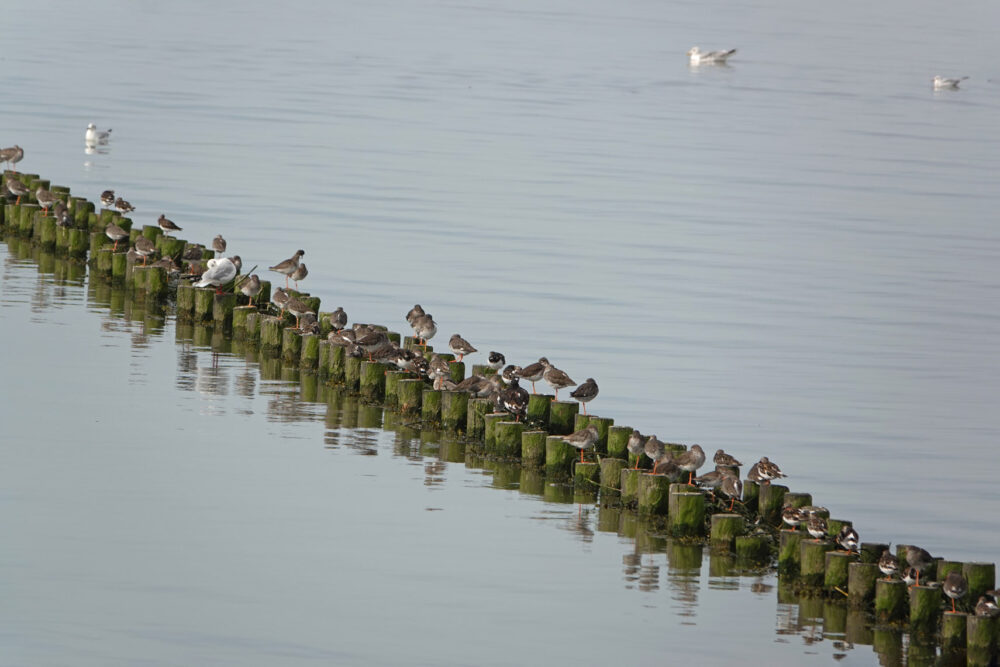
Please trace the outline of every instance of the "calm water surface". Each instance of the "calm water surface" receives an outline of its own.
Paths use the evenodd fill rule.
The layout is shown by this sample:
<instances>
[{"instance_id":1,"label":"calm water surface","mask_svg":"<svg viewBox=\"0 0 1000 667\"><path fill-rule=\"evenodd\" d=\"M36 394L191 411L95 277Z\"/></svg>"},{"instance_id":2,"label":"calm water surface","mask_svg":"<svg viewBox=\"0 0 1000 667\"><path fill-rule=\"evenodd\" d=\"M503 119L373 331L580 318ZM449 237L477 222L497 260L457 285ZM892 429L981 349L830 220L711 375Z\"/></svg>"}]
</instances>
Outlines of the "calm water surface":
<instances>
[{"instance_id":1,"label":"calm water surface","mask_svg":"<svg viewBox=\"0 0 1000 667\"><path fill-rule=\"evenodd\" d=\"M225 341L144 310L118 291L68 275L64 265L41 267L1 246L0 334L5 341L23 340L39 377L7 389L0 525L7 538L0 563L6 603L0 609L1 665L209 664L575 664L597 662L660 664L669 656L719 664L737 662L750 650L766 656L771 665L843 661L866 665L876 659L871 628L843 608L777 594L774 575L738 569L732 558L659 537L628 513L594 506L592 497L574 497L573 487L547 484L541 475L468 457L460 443L436 433L414 431L393 415L363 405L276 364L252 361Z\"/></svg>"},{"instance_id":2,"label":"calm water surface","mask_svg":"<svg viewBox=\"0 0 1000 667\"><path fill-rule=\"evenodd\" d=\"M724 448L747 460L768 454L790 474L789 484L854 522L865 539L921 544L937 555L996 561L996 492L999 260L997 86L992 48L1000 7L984 1L942 8L929 2L846 3L820 8L789 2L737 2L722 13L697 2L570 3L552 0L517 8L504 3L304 3L285 13L250 2L223 8L194 2L52 4L62 20L24 5L4 14L0 144L25 146L24 168L93 198L110 186L137 206L136 224L149 224L164 212L202 243L221 232L249 266L269 266L303 247L311 274L303 286L362 320L404 327L403 314L417 301L434 314L444 337L458 331L481 350L497 349L521 365L544 354L578 381L594 376L602 388L592 410L671 440ZM26 321L45 320L25 353L5 356L7 375L21 378L3 421L25 438L52 416L24 397L51 394L41 366L72 396L94 396L95 375L72 360L55 365L48 344L86 330L75 342L108 378L106 411L93 447L69 449L86 460L20 443L18 456L32 455L37 479L86 481L93 457L139 456L135 464L170 479L171 496L207 504L209 488L273 508L276 497L304 492L304 476L344 473L331 487L370 533L382 511L356 487L394 475L363 458L318 451L314 421L268 421L269 434L241 417L257 400L287 406L283 390L227 383L226 395L177 392L177 384L217 382L197 374L179 380L170 324L147 336L112 318L95 325L46 289L24 288L25 304L4 309L4 325L21 335ZM316 574L277 548L313 559L313 530L265 536L266 531L294 531L274 510L247 507L246 524L221 519L208 533L260 530L268 548L222 560ZM217 474L210 484L193 484L209 456L234 466L255 447L336 458L336 466L290 464L285 485L248 474ZM110 508L128 504L172 544L188 543L147 504L148 480L128 468L133 492L94 484ZM143 555L113 550L123 536L95 535L50 558L90 548L102 566L149 583ZM504 530L469 499L457 465L433 501L474 508L485 534ZM689 69L682 53L692 46L739 49L730 67ZM114 409L120 398L190 410L156 422ZM84 155L81 134L88 121L115 128L109 152ZM632 594L637 654L653 657L668 642L654 641ZM511 585L491 547L487 564L461 559L484 582ZM259 600L293 600L296 586L269 570ZM540 558L524 522L511 521L518 559ZM143 535L133 545L153 560L183 561L175 551ZM350 581L381 592L393 569L379 566ZM572 555L546 558L560 575L578 565L580 544L566 536ZM238 605L245 589L212 572L216 594ZM970 75L960 91L931 92L931 76ZM202 608L207 592L171 590L178 608ZM383 625L359 612L375 648L389 651ZM260 605L276 636L285 636L288 611ZM41 507L12 494L15 513L38 525ZM417 496L396 483L386 502L409 507ZM323 614L309 607L296 626L328 629ZM534 500L503 504L517 517L539 511ZM448 580L444 587L480 601L490 595ZM27 574L51 583L51 569L31 558ZM447 513L421 509L414 534ZM752 603L756 595L727 595L719 609ZM463 533L454 537L478 549L492 538ZM405 480L424 464L395 462ZM408 550L366 557L407 561ZM749 611L745 626L772 616ZM442 620L408 609L407 619ZM453 649L468 662L469 642ZM567 598L573 585L552 585ZM83 435L70 425L63 440Z\"/></svg>"}]
</instances>

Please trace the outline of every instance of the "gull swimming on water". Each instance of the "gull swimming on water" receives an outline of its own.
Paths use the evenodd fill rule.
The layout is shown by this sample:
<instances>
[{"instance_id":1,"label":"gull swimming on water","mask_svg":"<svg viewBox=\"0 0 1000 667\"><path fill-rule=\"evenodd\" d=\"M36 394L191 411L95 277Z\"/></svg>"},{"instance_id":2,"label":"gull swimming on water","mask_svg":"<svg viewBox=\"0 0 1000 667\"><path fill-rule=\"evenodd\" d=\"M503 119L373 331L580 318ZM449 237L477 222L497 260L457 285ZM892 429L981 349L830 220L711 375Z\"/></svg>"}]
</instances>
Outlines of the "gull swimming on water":
<instances>
[{"instance_id":1,"label":"gull swimming on water","mask_svg":"<svg viewBox=\"0 0 1000 667\"><path fill-rule=\"evenodd\" d=\"M958 89L960 82L970 78L966 76L955 78L948 78L937 75L932 80L934 90L951 89Z\"/></svg>"},{"instance_id":2,"label":"gull swimming on water","mask_svg":"<svg viewBox=\"0 0 1000 667\"><path fill-rule=\"evenodd\" d=\"M689 64L693 65L708 64L726 64L727 59L736 52L736 48L724 51L717 51L701 52L698 46L693 46L687 53L689 60Z\"/></svg>"},{"instance_id":3,"label":"gull swimming on water","mask_svg":"<svg viewBox=\"0 0 1000 667\"><path fill-rule=\"evenodd\" d=\"M89 146L104 145L108 143L110 137L111 129L104 131L97 130L95 123L90 123L87 128L85 135L85 144Z\"/></svg>"}]
</instances>

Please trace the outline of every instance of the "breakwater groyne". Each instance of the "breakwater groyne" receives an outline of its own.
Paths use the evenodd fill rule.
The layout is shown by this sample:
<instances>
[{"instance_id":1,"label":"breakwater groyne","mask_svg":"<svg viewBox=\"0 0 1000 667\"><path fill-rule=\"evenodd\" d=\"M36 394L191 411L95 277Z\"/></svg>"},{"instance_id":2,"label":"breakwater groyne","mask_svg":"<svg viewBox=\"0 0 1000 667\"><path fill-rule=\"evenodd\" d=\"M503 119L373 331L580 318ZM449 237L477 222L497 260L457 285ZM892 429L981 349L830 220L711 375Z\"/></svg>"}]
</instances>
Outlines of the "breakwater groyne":
<instances>
[{"instance_id":1,"label":"breakwater groyne","mask_svg":"<svg viewBox=\"0 0 1000 667\"><path fill-rule=\"evenodd\" d=\"M2 181L15 180L25 188L6 188L0 226L4 234L89 268L91 279L118 287L142 307L171 309L180 323L257 348L261 357L315 376L317 382L335 387L406 422L439 428L460 437L471 452L493 461L511 462L536 472L548 482L572 487L582 501L624 507L666 534L684 540L703 542L748 563L777 568L781 582L801 596L829 599L866 615L872 626L898 628L938 644L942 650L964 650L969 664L989 664L996 656L999 619L990 613L976 613L978 602L996 589L995 565L940 558L918 561L909 546L861 540L857 547L845 549L836 538L852 529L852 521L834 516L807 492L750 476L742 480L742 491L733 504L701 485L686 483L687 474L653 472L651 458L628 448L633 429L607 416L581 413L577 401L558 401L549 394L531 394L523 420L496 410L495 401L458 390L436 389L426 377L351 353L349 347L327 336L333 329L319 297L288 290L318 316L316 329L308 332L295 328L295 317L271 306L271 285L265 280L252 304L229 283L220 290L195 287L181 276L196 273L196 264L214 256L205 246L167 235L155 224L137 228L126 214L96 205L38 176L7 171ZM471 373L489 376L497 371L484 365L467 366L450 354L438 354L448 365L451 382L459 383ZM585 460L563 437L591 426L597 430L594 455ZM385 326L372 325L394 343L430 358L434 349ZM919 566L920 585L912 585L899 576L886 576L879 563L892 551L899 574ZM65 205L66 215L58 216L40 206L35 196L39 189L51 193ZM129 250L141 236L155 249L144 261ZM110 223L128 232L128 242L115 243L105 232ZM958 574L966 587L956 599L948 594ZM664 449L680 454L690 451L685 445L667 442ZM197 247L200 259L183 259ZM26 190L18 200L8 190Z\"/></svg>"}]
</instances>

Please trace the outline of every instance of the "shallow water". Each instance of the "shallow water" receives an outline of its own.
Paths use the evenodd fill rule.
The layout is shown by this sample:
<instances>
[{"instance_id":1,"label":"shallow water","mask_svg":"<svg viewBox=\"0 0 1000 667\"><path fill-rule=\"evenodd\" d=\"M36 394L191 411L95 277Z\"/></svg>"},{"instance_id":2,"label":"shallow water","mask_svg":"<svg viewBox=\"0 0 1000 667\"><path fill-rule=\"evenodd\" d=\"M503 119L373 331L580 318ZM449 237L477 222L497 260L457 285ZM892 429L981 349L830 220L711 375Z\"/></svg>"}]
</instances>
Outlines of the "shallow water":
<instances>
[{"instance_id":1,"label":"shallow water","mask_svg":"<svg viewBox=\"0 0 1000 667\"><path fill-rule=\"evenodd\" d=\"M136 224L151 224L162 211L185 228L183 237L205 242L221 232L249 266L267 267L303 247L311 274L302 286L362 320L399 327L414 301L432 311L444 337L458 331L484 352L496 348L521 365L545 355L579 381L594 376L602 388L592 410L666 439L728 449L744 460L768 455L790 474L789 483L856 524L863 539L922 544L936 556L996 561L996 416L998 255L998 88L989 67L999 8L987 2L949 7L947 25L931 3L845 4L817 9L783 1L731 5L723 16L699 3L548 3L523 9L496 3L304 4L286 14L246 5L222 9L194 3L59 6L60 22L28 9L5 14L1 144L27 148L21 167L93 198L110 186L137 206ZM153 392L149 366L159 363L168 385L218 383L212 376L174 377L175 347L155 344L173 325L102 321L100 343L84 336L78 346L105 361L111 395ZM221 412L233 423L266 397L275 442L314 442L280 390L260 381L255 395L232 381L209 401L189 397L198 418ZM200 419L178 415L159 425L101 436L115 450L149 438L187 441ZM7 355L4 366L38 396L49 389L34 373L48 353L39 340L35 353ZM690 69L682 54L695 42L704 48L739 47L730 67ZM107 152L84 154L81 134L89 121L115 128ZM48 416L29 402L3 421L26 432ZM50 335L86 327L80 309L62 307ZM960 91L931 92L929 80L936 73L971 76ZM58 369L78 395L92 390L77 361ZM36 289L49 302L30 301L30 323L64 298ZM110 363L124 353L117 335L128 338L126 367Z\"/></svg>"}]
</instances>

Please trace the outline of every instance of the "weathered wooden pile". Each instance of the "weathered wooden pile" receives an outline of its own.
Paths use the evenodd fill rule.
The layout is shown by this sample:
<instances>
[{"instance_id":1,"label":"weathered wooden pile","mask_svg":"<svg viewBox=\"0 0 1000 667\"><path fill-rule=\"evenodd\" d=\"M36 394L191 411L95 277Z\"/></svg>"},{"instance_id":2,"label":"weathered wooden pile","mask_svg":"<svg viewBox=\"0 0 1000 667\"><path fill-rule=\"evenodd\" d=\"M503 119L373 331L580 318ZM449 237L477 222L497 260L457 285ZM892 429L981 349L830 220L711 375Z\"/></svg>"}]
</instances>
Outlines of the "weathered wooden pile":
<instances>
[{"instance_id":1,"label":"weathered wooden pile","mask_svg":"<svg viewBox=\"0 0 1000 667\"><path fill-rule=\"evenodd\" d=\"M576 401L557 401L548 394L531 394L524 423L493 410L493 401L458 391L435 390L427 380L379 363L350 356L346 348L325 339L331 328L317 298L291 291L319 315L320 333L303 333L293 328L293 318L269 313L270 284L264 281L256 305L240 305L232 288L221 294L172 279L166 267L136 265L123 243L116 252L103 230L110 221L129 231L131 243L141 234L155 243L156 255L179 259L192 244L163 234L156 225L133 229L132 220L111 209L97 210L93 203L32 174L5 172L4 181L15 177L33 193L40 186L60 196L70 213L68 226L60 226L28 195L16 206L9 196L0 220L4 233L27 237L46 250L88 262L93 277L121 285L152 304L174 300L178 322L207 326L216 333L258 348L262 356L315 374L319 380L338 386L407 419L463 435L468 447L491 459L514 461L527 468L544 470L548 482L571 483L585 497L636 510L674 537L709 541L713 548L729 550L748 563L776 563L783 584L791 583L800 595L829 597L871 614L873 622L907 628L912 635L939 636L943 648L966 648L969 664L987 664L996 655L999 618L945 610L940 583L952 570L961 570L970 588L961 605L971 612L979 596L995 587L995 564L940 560L925 578L931 585L908 587L904 581L882 577L877 562L888 544L862 542L859 552L836 551L833 541L812 539L803 529L781 529L783 508L813 506L811 494L793 492L785 485L744 482L741 508L732 512L701 489L649 471L649 458L630 454L626 445L633 428L614 424L614 418L580 414ZM561 437L591 425L598 427L597 461L579 461L577 451ZM418 346L416 339L382 328L393 342L430 355L433 348ZM816 511L827 518L829 536L851 521L831 518L822 507ZM467 375L465 362L450 363L451 380L458 383ZM479 364L471 371L485 375L495 371ZM906 548L898 544L896 551L905 567ZM668 443L667 448L682 452L686 446ZM202 260L212 256L212 251L204 249Z\"/></svg>"}]
</instances>

